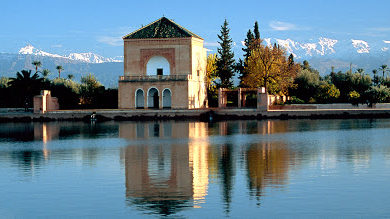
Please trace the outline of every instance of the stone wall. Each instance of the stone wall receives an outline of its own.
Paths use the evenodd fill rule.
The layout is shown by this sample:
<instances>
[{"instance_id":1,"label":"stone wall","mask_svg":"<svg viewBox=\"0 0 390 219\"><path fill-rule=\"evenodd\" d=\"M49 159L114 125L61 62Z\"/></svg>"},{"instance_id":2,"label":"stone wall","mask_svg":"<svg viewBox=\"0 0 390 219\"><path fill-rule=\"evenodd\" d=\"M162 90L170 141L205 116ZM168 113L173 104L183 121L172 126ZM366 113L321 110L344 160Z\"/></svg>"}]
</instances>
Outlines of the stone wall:
<instances>
[{"instance_id":1,"label":"stone wall","mask_svg":"<svg viewBox=\"0 0 390 219\"><path fill-rule=\"evenodd\" d=\"M48 111L58 110L59 109L59 105L58 100L56 97L52 97L51 95L51 91L47 90L42 90L41 93L41 95L34 96L33 101L34 109L34 113L45 113Z\"/></svg>"}]
</instances>

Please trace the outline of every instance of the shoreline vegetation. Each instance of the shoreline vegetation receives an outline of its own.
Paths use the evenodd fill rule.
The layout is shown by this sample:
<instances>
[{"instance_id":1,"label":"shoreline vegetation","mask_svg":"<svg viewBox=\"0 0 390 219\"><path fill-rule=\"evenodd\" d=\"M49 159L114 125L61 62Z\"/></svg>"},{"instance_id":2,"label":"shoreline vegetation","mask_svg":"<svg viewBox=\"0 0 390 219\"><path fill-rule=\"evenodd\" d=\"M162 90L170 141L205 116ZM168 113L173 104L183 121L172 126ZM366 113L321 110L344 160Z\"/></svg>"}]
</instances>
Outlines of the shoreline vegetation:
<instances>
[{"instance_id":1,"label":"shoreline vegetation","mask_svg":"<svg viewBox=\"0 0 390 219\"><path fill-rule=\"evenodd\" d=\"M118 89L106 89L96 78L93 74L84 75L79 82L74 81L74 74L68 74L65 78L61 72L65 70L61 65L57 65L58 77L51 80L47 77L52 74L38 59L32 62L36 69L31 70L22 70L13 78L0 77L0 109L5 108L24 108L27 113L14 113L0 112L0 121L38 121L61 120L88 120L91 113L96 112L99 121L112 120L192 119L209 121L214 119L221 119L306 118L367 118L376 117L385 118L390 117L390 107L383 107L375 109L376 104L390 102L390 68L384 64L370 73L358 67L355 72L352 66L344 72L340 71L336 73L333 67L331 72L326 75L320 75L318 71L310 66L308 60L301 63L295 62L293 54L289 54L277 44L267 45L260 36L259 26L256 21L252 30L248 30L244 44L243 57L236 60L232 50L233 45L227 20L225 20L218 35L219 43L217 53L208 55L207 60L205 84L207 89L208 103L209 108L194 110L124 110L118 109ZM225 109L215 109L218 105L218 88L234 89L239 88L259 88L263 86L268 94L283 97L288 97L286 103L277 98L271 105L269 111L261 111L254 109L231 108ZM41 114L29 114L27 109L32 107L32 101L34 96L39 94L41 90L50 90L52 96L58 98L60 110ZM351 107L328 109L312 108L309 104L349 104ZM237 98L227 95L227 107L237 105ZM250 94L244 98L251 102L256 101L256 95ZM233 76L238 76L239 83L235 85ZM358 106L369 106L368 110Z\"/></svg>"}]
</instances>

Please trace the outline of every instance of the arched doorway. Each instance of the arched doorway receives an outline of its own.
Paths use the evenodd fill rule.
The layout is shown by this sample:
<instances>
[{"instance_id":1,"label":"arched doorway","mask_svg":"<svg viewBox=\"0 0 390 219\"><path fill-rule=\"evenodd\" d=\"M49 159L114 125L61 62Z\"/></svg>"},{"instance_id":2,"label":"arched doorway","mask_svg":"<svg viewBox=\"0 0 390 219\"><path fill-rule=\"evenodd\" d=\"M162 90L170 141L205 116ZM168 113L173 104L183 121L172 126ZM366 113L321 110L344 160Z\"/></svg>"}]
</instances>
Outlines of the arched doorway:
<instances>
[{"instance_id":1,"label":"arched doorway","mask_svg":"<svg viewBox=\"0 0 390 219\"><path fill-rule=\"evenodd\" d=\"M144 91L142 89L138 89L136 92L136 108L139 109L144 108Z\"/></svg>"},{"instance_id":2,"label":"arched doorway","mask_svg":"<svg viewBox=\"0 0 390 219\"><path fill-rule=\"evenodd\" d=\"M163 92L163 108L171 108L171 91L169 89L165 89Z\"/></svg>"},{"instance_id":3,"label":"arched doorway","mask_svg":"<svg viewBox=\"0 0 390 219\"><path fill-rule=\"evenodd\" d=\"M157 89L155 88L150 88L148 92L148 108L157 108L158 110L159 106L159 94Z\"/></svg>"},{"instance_id":4,"label":"arched doorway","mask_svg":"<svg viewBox=\"0 0 390 219\"><path fill-rule=\"evenodd\" d=\"M162 56L154 56L148 60L146 67L146 71L147 75L170 75L170 65L167 59Z\"/></svg>"}]
</instances>

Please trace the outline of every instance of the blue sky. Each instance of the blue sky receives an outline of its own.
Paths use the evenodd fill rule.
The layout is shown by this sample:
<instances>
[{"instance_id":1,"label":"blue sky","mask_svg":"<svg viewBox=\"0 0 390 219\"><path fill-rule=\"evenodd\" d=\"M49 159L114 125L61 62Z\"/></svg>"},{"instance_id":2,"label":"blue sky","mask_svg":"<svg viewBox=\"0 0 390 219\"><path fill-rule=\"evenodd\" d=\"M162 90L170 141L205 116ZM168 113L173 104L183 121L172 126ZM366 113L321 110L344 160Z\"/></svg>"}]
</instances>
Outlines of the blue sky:
<instances>
[{"instance_id":1,"label":"blue sky","mask_svg":"<svg viewBox=\"0 0 390 219\"><path fill-rule=\"evenodd\" d=\"M14 0L2 0L0 4L0 52L17 52L19 48L29 44L48 52L60 54L66 54L72 52L94 52L108 57L119 56L123 54L122 36L159 18L164 15L204 38L206 46L212 49L216 44L220 27L225 18L229 21L232 39L237 43L244 39L248 29L253 27L254 20L259 22L261 36L275 38L290 38L296 40L307 41L322 36L341 40L354 38L369 41L390 41L390 0L355 1L349 0L290 0L264 1L260 0L234 1L211 1L199 0L195 2L191 1L147 0L149 1L113 0L108 1L100 0L38 0L34 1Z\"/></svg>"}]
</instances>

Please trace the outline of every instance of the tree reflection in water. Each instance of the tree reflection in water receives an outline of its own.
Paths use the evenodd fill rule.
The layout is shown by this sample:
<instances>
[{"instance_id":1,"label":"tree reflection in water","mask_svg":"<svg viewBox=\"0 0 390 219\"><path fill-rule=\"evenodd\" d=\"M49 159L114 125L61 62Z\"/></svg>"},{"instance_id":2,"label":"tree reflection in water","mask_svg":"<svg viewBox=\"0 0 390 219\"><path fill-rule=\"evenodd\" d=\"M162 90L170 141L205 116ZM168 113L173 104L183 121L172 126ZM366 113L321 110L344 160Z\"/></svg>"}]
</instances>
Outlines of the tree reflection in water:
<instances>
[{"instance_id":1,"label":"tree reflection in water","mask_svg":"<svg viewBox=\"0 0 390 219\"><path fill-rule=\"evenodd\" d=\"M120 191L121 196L125 193L125 206L137 209L143 213L165 216L170 216L191 208L201 208L214 201L220 204L222 214L231 215L237 200L236 191L249 193L249 197L256 199L259 206L264 196L273 189L284 189L289 182L289 172L293 169L300 168L302 163L312 162L316 165L322 165L320 172L327 168L334 168L342 161L360 168L369 167L377 142L371 138L372 133L358 132L363 138L350 130L379 128L374 131L385 134L390 125L388 121L344 120L319 121L299 120L265 120L263 121L233 121L212 123L167 121L139 122L119 122L88 124L90 123L41 123L9 124L0 126L0 141L22 142L26 148L0 150L0 161L10 162L22 172L31 175L45 165L49 165L49 160L65 160L83 165L89 165L104 162L117 162L106 158L107 153L112 153L120 160L125 173L125 189ZM89 147L90 139L95 139L94 143L98 142L102 137L110 144L112 139L121 139L128 147L116 146ZM65 140L71 140L80 145L61 146L60 150L52 150L48 143L54 140ZM383 147L381 152L385 159L390 160L390 149ZM217 189L212 193L213 197L208 196L210 188Z\"/></svg>"},{"instance_id":2,"label":"tree reflection in water","mask_svg":"<svg viewBox=\"0 0 390 219\"><path fill-rule=\"evenodd\" d=\"M250 191L250 195L256 196L260 205L260 198L263 194L264 188L269 186L276 187L281 187L285 185L288 177L289 165L290 157L293 156L291 151L286 147L285 143L281 142L263 142L261 143L253 144L249 146L246 152L247 162L247 171L248 183Z\"/></svg>"}]
</instances>

